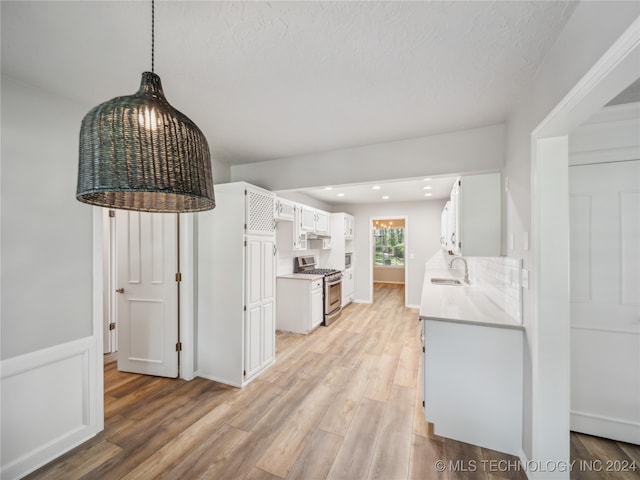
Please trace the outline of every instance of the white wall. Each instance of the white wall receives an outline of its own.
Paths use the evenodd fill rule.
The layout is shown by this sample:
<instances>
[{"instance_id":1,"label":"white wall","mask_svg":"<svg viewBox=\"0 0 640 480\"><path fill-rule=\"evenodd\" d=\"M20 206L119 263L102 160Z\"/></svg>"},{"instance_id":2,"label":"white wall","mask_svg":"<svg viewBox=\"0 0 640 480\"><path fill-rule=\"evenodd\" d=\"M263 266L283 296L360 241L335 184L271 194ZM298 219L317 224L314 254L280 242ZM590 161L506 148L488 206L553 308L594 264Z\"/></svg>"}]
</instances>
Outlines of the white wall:
<instances>
[{"instance_id":1,"label":"white wall","mask_svg":"<svg viewBox=\"0 0 640 480\"><path fill-rule=\"evenodd\" d=\"M1 313L2 349L1 374L2 478L18 478L97 433L103 427L102 390L102 345L95 341L92 316L101 307L93 303L94 268L92 227L94 209L77 201L75 197L77 173L79 125L87 110L73 102L22 83L3 74L1 88L2 99L1 194Z\"/></svg>"},{"instance_id":2,"label":"white wall","mask_svg":"<svg viewBox=\"0 0 640 480\"><path fill-rule=\"evenodd\" d=\"M75 200L77 176L79 127L85 112L82 107L67 100L21 83L7 76L2 76L1 216L2 298L2 360L92 335L92 208Z\"/></svg>"},{"instance_id":3,"label":"white wall","mask_svg":"<svg viewBox=\"0 0 640 480\"><path fill-rule=\"evenodd\" d=\"M472 173L502 170L504 163L504 125L500 124L481 128L412 139L300 156L258 163L231 166L231 181L247 181L271 190L281 190L320 186L417 177L425 175Z\"/></svg>"},{"instance_id":4,"label":"white wall","mask_svg":"<svg viewBox=\"0 0 640 480\"><path fill-rule=\"evenodd\" d=\"M369 204L365 205L336 205L333 210L347 212L355 216L355 231L354 262L355 284L354 300L362 302L371 302L371 287L372 283L371 270L370 240L372 235L371 226L371 219L378 217L407 217L405 259L408 276L406 287L407 291L407 304L413 306L419 306L421 295L425 264L440 248L440 232L441 214L445 200L429 200L419 202Z\"/></svg>"},{"instance_id":5,"label":"white wall","mask_svg":"<svg viewBox=\"0 0 640 480\"><path fill-rule=\"evenodd\" d=\"M636 18L640 12L640 5L636 2L609 2L580 2L556 42L540 67L534 80L507 122L505 175L509 177L509 191L506 195L506 225L504 246L509 244L506 239L513 235L515 242L514 249L506 252L509 256L524 258L524 268L528 270L532 268L531 250L525 248L531 226L531 133ZM539 426L533 424L534 379L532 372L532 359L536 356L557 357L560 364L568 360L568 352L560 352L536 345L533 335L538 327L532 323L532 307L533 293L530 288L523 291L523 313L526 330L525 352L523 448L525 453L530 459ZM546 382L542 377L538 382Z\"/></svg>"}]
</instances>

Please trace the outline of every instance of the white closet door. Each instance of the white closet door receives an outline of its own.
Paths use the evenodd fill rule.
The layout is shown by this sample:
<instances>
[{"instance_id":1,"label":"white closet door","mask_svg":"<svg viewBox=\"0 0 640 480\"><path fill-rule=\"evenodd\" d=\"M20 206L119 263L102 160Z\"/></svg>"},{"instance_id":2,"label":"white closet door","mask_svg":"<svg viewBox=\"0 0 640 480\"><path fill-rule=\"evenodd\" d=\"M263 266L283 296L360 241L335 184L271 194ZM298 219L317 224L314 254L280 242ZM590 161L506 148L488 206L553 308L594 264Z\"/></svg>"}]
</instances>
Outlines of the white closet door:
<instances>
[{"instance_id":1,"label":"white closet door","mask_svg":"<svg viewBox=\"0 0 640 480\"><path fill-rule=\"evenodd\" d=\"M116 211L116 225L117 287L122 291L117 295L118 353L118 370L173 378L178 376L178 353L175 348L178 341L178 292L176 280L177 266L177 215L127 211Z\"/></svg>"},{"instance_id":2,"label":"white closet door","mask_svg":"<svg viewBox=\"0 0 640 480\"><path fill-rule=\"evenodd\" d=\"M640 160L614 163L575 166L570 168L570 236L571 350L571 429L585 433L640 444Z\"/></svg>"}]
</instances>

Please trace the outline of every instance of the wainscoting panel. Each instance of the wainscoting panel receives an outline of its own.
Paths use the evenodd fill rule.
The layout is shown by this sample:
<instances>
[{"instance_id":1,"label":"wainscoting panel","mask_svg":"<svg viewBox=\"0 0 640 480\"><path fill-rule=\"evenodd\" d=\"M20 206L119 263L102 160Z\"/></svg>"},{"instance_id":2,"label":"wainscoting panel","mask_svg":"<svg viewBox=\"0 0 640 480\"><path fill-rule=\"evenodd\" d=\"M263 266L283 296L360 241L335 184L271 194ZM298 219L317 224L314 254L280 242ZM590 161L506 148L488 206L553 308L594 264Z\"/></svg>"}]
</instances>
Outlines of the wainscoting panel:
<instances>
[{"instance_id":1,"label":"wainscoting panel","mask_svg":"<svg viewBox=\"0 0 640 480\"><path fill-rule=\"evenodd\" d=\"M102 383L102 363L97 360L102 356L96 355L96 343L92 336L6 360L1 362L1 421L2 425L1 442L1 476L3 480L20 478L56 457L92 437L103 428L102 388L95 388Z\"/></svg>"}]
</instances>

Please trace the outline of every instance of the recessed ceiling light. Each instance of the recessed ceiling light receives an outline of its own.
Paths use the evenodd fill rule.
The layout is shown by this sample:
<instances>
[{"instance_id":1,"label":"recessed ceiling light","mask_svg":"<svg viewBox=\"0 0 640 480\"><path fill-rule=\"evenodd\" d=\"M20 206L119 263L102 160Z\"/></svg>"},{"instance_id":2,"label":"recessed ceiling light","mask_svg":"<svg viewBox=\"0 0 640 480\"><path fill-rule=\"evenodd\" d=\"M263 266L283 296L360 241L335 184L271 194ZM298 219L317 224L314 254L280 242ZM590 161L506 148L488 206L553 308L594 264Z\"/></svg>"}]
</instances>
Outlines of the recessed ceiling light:
<instances>
[{"instance_id":1,"label":"recessed ceiling light","mask_svg":"<svg viewBox=\"0 0 640 480\"><path fill-rule=\"evenodd\" d=\"M371 188L374 190L378 190L382 188L380 187L382 186L376 185Z\"/></svg>"},{"instance_id":2,"label":"recessed ceiling light","mask_svg":"<svg viewBox=\"0 0 640 480\"><path fill-rule=\"evenodd\" d=\"M384 200L389 199L389 196L386 195L381 198Z\"/></svg>"},{"instance_id":3,"label":"recessed ceiling light","mask_svg":"<svg viewBox=\"0 0 640 480\"><path fill-rule=\"evenodd\" d=\"M332 187L330 186L328 186L323 189L327 190L332 190Z\"/></svg>"},{"instance_id":4,"label":"recessed ceiling light","mask_svg":"<svg viewBox=\"0 0 640 480\"><path fill-rule=\"evenodd\" d=\"M426 193L423 195L427 197L432 196L432 193Z\"/></svg>"},{"instance_id":5,"label":"recessed ceiling light","mask_svg":"<svg viewBox=\"0 0 640 480\"><path fill-rule=\"evenodd\" d=\"M422 188L425 190L429 190L433 188L432 186L426 186Z\"/></svg>"},{"instance_id":6,"label":"recessed ceiling light","mask_svg":"<svg viewBox=\"0 0 640 480\"><path fill-rule=\"evenodd\" d=\"M337 195L338 197L342 197L346 195L343 193L338 193Z\"/></svg>"},{"instance_id":7,"label":"recessed ceiling light","mask_svg":"<svg viewBox=\"0 0 640 480\"><path fill-rule=\"evenodd\" d=\"M424 181L431 181L431 178L424 178Z\"/></svg>"}]
</instances>

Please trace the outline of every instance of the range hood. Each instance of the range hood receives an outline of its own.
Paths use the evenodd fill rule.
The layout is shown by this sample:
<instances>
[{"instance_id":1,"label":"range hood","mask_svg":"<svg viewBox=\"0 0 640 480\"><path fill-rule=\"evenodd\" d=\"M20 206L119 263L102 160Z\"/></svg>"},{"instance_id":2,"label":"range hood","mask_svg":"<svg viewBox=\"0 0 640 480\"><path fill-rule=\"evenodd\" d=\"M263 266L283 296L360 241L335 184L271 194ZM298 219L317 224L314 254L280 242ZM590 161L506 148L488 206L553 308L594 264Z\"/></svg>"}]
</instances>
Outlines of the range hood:
<instances>
[{"instance_id":1,"label":"range hood","mask_svg":"<svg viewBox=\"0 0 640 480\"><path fill-rule=\"evenodd\" d=\"M307 235L307 240L313 240L317 239L322 240L327 239L331 239L331 235L327 234L320 234L312 232L308 232Z\"/></svg>"}]
</instances>

